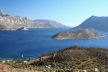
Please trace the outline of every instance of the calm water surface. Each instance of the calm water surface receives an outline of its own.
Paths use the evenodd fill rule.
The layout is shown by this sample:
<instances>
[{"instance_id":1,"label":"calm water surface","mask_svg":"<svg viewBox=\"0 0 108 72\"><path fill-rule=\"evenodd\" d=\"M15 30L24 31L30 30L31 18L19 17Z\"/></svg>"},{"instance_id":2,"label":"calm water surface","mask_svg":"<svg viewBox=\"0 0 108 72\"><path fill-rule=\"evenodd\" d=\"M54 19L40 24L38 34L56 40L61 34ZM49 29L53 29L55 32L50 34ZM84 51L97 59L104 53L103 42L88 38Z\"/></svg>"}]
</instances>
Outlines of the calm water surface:
<instances>
[{"instance_id":1,"label":"calm water surface","mask_svg":"<svg viewBox=\"0 0 108 72\"><path fill-rule=\"evenodd\" d=\"M97 47L108 48L108 37L104 38L92 39L76 39L60 40L55 40L51 38L51 36L59 32L67 30L68 29L64 29L51 28L47 29L31 29L27 31L0 31L0 57L3 58L13 58L11 59L17 58L21 58L22 55L24 55L24 57L31 58L36 58L44 54L46 54L50 52L64 48L75 45L77 45L85 47ZM108 33L106 32L102 32L100 33L108 36Z\"/></svg>"}]
</instances>

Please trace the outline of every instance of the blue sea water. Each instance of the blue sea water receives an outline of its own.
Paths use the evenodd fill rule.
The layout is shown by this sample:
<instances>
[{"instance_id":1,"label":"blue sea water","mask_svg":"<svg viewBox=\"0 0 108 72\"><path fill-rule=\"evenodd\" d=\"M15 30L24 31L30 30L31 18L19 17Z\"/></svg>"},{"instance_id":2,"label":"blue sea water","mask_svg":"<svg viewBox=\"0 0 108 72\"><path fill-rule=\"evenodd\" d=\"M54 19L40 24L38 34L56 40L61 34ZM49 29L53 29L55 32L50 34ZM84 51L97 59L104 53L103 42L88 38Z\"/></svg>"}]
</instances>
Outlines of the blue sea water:
<instances>
[{"instance_id":1,"label":"blue sea water","mask_svg":"<svg viewBox=\"0 0 108 72\"><path fill-rule=\"evenodd\" d=\"M21 58L22 55L27 58L36 58L44 54L46 54L53 51L59 50L63 48L65 48L71 46L78 45L84 47L93 47L108 48L108 37L95 39L76 39L60 40L56 40L51 38L51 36L55 35L56 33L60 33L59 32L68 30L69 29L57 28L49 28L45 29L32 29L25 31L0 31L0 57L6 59L12 58L11 59L17 58ZM106 32L100 32L100 33L105 35L108 36L108 33Z\"/></svg>"}]
</instances>

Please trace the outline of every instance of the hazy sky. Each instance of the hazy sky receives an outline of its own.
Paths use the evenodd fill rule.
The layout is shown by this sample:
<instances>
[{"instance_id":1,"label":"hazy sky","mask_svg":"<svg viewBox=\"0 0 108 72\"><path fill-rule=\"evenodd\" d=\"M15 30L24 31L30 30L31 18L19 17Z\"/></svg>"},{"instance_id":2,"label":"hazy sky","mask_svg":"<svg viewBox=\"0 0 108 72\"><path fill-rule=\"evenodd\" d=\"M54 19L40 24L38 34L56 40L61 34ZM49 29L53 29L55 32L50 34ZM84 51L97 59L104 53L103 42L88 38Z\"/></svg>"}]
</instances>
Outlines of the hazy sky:
<instances>
[{"instance_id":1,"label":"hazy sky","mask_svg":"<svg viewBox=\"0 0 108 72\"><path fill-rule=\"evenodd\" d=\"M13 15L27 17L33 20L36 19L48 19L57 21L62 23L63 24L74 26L78 25L84 21L84 20L93 15L98 16L108 16L108 0L0 0L0 9L5 11L5 12L10 14Z\"/></svg>"}]
</instances>

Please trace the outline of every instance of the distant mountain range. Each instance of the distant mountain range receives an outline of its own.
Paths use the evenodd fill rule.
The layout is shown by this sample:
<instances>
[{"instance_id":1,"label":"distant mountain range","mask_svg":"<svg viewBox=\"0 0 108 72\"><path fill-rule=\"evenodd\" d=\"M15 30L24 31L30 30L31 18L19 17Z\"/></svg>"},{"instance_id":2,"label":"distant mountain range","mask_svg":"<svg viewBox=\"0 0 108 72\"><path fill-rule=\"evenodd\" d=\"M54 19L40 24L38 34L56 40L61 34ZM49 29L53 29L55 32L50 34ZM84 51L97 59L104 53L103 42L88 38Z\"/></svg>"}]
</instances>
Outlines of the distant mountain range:
<instances>
[{"instance_id":1,"label":"distant mountain range","mask_svg":"<svg viewBox=\"0 0 108 72\"><path fill-rule=\"evenodd\" d=\"M25 30L29 28L52 28L65 27L65 25L62 25L62 24L55 21L47 20L40 20L42 19L38 20L34 20L34 21L29 19L25 17L18 16L14 16L4 13L6 12L0 11L0 30Z\"/></svg>"},{"instance_id":2,"label":"distant mountain range","mask_svg":"<svg viewBox=\"0 0 108 72\"><path fill-rule=\"evenodd\" d=\"M108 31L108 17L106 17L102 16L104 17L92 16L86 20L78 26L71 29L91 29L101 31Z\"/></svg>"},{"instance_id":3,"label":"distant mountain range","mask_svg":"<svg viewBox=\"0 0 108 72\"><path fill-rule=\"evenodd\" d=\"M66 26L60 23L55 21L42 19L40 19L32 21L35 22L36 25L40 27L46 27L46 28L50 27L55 28L62 27L66 27Z\"/></svg>"}]
</instances>

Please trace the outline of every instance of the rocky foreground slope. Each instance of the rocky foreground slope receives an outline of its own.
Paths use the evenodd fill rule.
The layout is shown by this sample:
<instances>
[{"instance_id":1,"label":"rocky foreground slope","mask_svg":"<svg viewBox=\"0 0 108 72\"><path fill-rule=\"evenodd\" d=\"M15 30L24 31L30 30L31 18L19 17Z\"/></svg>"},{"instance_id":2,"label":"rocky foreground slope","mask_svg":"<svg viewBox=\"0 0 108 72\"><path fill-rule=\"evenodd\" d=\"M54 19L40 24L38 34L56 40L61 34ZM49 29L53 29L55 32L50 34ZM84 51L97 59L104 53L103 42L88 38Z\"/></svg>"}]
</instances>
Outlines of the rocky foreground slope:
<instances>
[{"instance_id":1,"label":"rocky foreground slope","mask_svg":"<svg viewBox=\"0 0 108 72\"><path fill-rule=\"evenodd\" d=\"M55 39L87 39L96 38L105 37L105 36L92 31L93 30L85 29L81 29L83 30L74 31L76 32L68 31L64 31L57 34L52 37Z\"/></svg>"},{"instance_id":2,"label":"rocky foreground slope","mask_svg":"<svg viewBox=\"0 0 108 72\"><path fill-rule=\"evenodd\" d=\"M25 17L18 16L14 16L4 13L6 12L0 11L0 30L27 30L29 28L52 28L63 27L65 26L57 22L53 21L47 20L47 22L43 20L37 20L33 21Z\"/></svg>"},{"instance_id":3,"label":"rocky foreground slope","mask_svg":"<svg viewBox=\"0 0 108 72\"><path fill-rule=\"evenodd\" d=\"M108 72L108 49L99 48L89 47L85 47L73 46L71 47L65 48L61 50L50 53L40 57L41 58L39 58L35 60L30 60L32 61L28 62L28 67L29 65L33 66L37 66L41 67L46 66L48 67L43 69L45 69L49 68L49 71L51 68L51 72Z\"/></svg>"}]
</instances>

